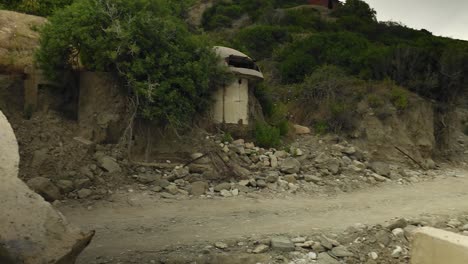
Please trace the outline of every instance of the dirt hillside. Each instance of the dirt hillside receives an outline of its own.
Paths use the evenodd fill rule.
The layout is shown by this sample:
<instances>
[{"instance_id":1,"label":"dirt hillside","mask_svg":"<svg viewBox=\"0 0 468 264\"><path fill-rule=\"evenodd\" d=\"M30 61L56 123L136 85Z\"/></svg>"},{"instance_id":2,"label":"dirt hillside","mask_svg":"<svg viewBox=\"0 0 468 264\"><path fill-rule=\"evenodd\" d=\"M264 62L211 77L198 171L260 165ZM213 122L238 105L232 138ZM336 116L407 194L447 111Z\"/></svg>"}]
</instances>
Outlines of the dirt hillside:
<instances>
[{"instance_id":1,"label":"dirt hillside","mask_svg":"<svg viewBox=\"0 0 468 264\"><path fill-rule=\"evenodd\" d=\"M13 12L12 11L0 10L0 73L21 73L27 65L32 64L34 52L38 46L39 42L39 28L47 22L45 18Z\"/></svg>"}]
</instances>

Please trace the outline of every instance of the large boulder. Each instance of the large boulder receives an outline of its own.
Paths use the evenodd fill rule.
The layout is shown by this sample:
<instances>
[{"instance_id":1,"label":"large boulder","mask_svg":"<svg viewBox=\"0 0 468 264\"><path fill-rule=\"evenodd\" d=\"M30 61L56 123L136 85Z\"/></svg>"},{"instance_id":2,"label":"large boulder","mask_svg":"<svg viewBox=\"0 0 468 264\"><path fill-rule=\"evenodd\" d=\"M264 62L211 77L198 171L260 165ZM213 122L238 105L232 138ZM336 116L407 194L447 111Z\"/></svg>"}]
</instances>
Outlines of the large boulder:
<instances>
[{"instance_id":1,"label":"large boulder","mask_svg":"<svg viewBox=\"0 0 468 264\"><path fill-rule=\"evenodd\" d=\"M27 183L28 186L37 193L41 195L45 200L50 202L61 199L61 196L59 188L55 185L48 179L43 177L37 177L29 180Z\"/></svg>"},{"instance_id":2,"label":"large boulder","mask_svg":"<svg viewBox=\"0 0 468 264\"><path fill-rule=\"evenodd\" d=\"M390 166L387 164L383 162L373 162L370 164L370 168L376 173L380 175L386 176L390 176Z\"/></svg>"},{"instance_id":3,"label":"large boulder","mask_svg":"<svg viewBox=\"0 0 468 264\"><path fill-rule=\"evenodd\" d=\"M281 164L280 170L285 173L290 174L298 173L301 167L301 165L299 161L297 159L293 158L288 158L284 160L283 160Z\"/></svg>"},{"instance_id":4,"label":"large boulder","mask_svg":"<svg viewBox=\"0 0 468 264\"><path fill-rule=\"evenodd\" d=\"M44 263L55 264L75 263L77 257L92 239L94 232L84 233L77 228L69 224L66 219L38 194L29 189L26 184L17 177L19 160L18 145L10 125L2 113L0 112L0 154L0 196L0 249L0 263L11 263L34 264Z\"/></svg>"}]
</instances>

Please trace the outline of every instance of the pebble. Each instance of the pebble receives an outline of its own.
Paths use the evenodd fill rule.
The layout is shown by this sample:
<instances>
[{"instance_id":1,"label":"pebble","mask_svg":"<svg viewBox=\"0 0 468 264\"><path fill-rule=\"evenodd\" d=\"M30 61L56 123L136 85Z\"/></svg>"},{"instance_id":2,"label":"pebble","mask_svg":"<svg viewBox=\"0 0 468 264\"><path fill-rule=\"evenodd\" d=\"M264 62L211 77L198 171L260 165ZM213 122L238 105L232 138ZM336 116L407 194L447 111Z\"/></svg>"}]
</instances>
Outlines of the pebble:
<instances>
[{"instance_id":1,"label":"pebble","mask_svg":"<svg viewBox=\"0 0 468 264\"><path fill-rule=\"evenodd\" d=\"M394 250L392 252L391 256L394 258L398 258L400 257L403 250L402 249L400 246L396 246Z\"/></svg>"},{"instance_id":2,"label":"pebble","mask_svg":"<svg viewBox=\"0 0 468 264\"><path fill-rule=\"evenodd\" d=\"M268 251L269 247L268 245L260 244L262 245L259 245L251 252L255 254L263 253L267 251Z\"/></svg>"},{"instance_id":3,"label":"pebble","mask_svg":"<svg viewBox=\"0 0 468 264\"><path fill-rule=\"evenodd\" d=\"M216 242L215 245L216 248L221 249L227 249L228 247L229 246L225 243L221 242Z\"/></svg>"},{"instance_id":4,"label":"pebble","mask_svg":"<svg viewBox=\"0 0 468 264\"><path fill-rule=\"evenodd\" d=\"M375 252L370 252L369 255L370 258L374 260L376 260L378 258L378 254Z\"/></svg>"}]
</instances>

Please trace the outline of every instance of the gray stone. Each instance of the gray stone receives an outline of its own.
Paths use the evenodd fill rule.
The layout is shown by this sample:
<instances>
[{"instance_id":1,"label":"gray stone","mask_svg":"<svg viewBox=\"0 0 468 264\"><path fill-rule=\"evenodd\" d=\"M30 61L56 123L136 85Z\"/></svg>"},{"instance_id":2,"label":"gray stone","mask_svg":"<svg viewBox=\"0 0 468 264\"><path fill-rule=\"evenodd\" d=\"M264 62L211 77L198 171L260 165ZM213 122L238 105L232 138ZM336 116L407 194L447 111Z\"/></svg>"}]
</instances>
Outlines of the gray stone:
<instances>
[{"instance_id":1,"label":"gray stone","mask_svg":"<svg viewBox=\"0 0 468 264\"><path fill-rule=\"evenodd\" d=\"M275 183L278 179L279 178L278 175L268 175L265 180L267 183Z\"/></svg>"},{"instance_id":2,"label":"gray stone","mask_svg":"<svg viewBox=\"0 0 468 264\"><path fill-rule=\"evenodd\" d=\"M295 249L295 245L291 242L289 238L285 237L275 237L271 239L271 244L272 248L277 250L284 251L292 251Z\"/></svg>"},{"instance_id":3,"label":"gray stone","mask_svg":"<svg viewBox=\"0 0 468 264\"><path fill-rule=\"evenodd\" d=\"M355 255L346 248L347 247L341 246L336 246L338 247L334 247L331 251L331 255L332 254L336 257L341 257L339 258L346 257L351 257Z\"/></svg>"},{"instance_id":4,"label":"gray stone","mask_svg":"<svg viewBox=\"0 0 468 264\"><path fill-rule=\"evenodd\" d=\"M382 176L375 173L371 173L373 174L371 176L377 181L381 182L385 182L387 179L387 178Z\"/></svg>"},{"instance_id":5,"label":"gray stone","mask_svg":"<svg viewBox=\"0 0 468 264\"><path fill-rule=\"evenodd\" d=\"M33 168L37 168L41 166L48 158L48 149L44 148L44 149L34 151L32 160L31 165Z\"/></svg>"},{"instance_id":6,"label":"gray stone","mask_svg":"<svg viewBox=\"0 0 468 264\"><path fill-rule=\"evenodd\" d=\"M392 222L387 226L388 230L393 230L397 228L401 228L404 229L408 224L407 220L403 218L400 218Z\"/></svg>"},{"instance_id":7,"label":"gray stone","mask_svg":"<svg viewBox=\"0 0 468 264\"><path fill-rule=\"evenodd\" d=\"M288 158L282 161L281 166L280 170L285 173L291 174L296 173L298 173L301 167L301 165L299 161L297 159L293 158Z\"/></svg>"},{"instance_id":8,"label":"gray stone","mask_svg":"<svg viewBox=\"0 0 468 264\"><path fill-rule=\"evenodd\" d=\"M189 168L187 167L183 167L179 168L175 168L172 172L178 180L179 179L180 179L185 177L189 175Z\"/></svg>"},{"instance_id":9,"label":"gray stone","mask_svg":"<svg viewBox=\"0 0 468 264\"><path fill-rule=\"evenodd\" d=\"M63 193L68 193L74 190L74 185L72 181L68 180L60 180L57 182L57 186L62 192Z\"/></svg>"},{"instance_id":10,"label":"gray stone","mask_svg":"<svg viewBox=\"0 0 468 264\"><path fill-rule=\"evenodd\" d=\"M340 164L339 160L334 158L335 159L331 159L326 163L327 168L331 173L335 175L339 173L340 169Z\"/></svg>"},{"instance_id":11,"label":"gray stone","mask_svg":"<svg viewBox=\"0 0 468 264\"><path fill-rule=\"evenodd\" d=\"M332 257L327 253L323 252L324 253L319 253L318 256L317 260L318 260L317 264L340 264L340 262Z\"/></svg>"},{"instance_id":12,"label":"gray stone","mask_svg":"<svg viewBox=\"0 0 468 264\"><path fill-rule=\"evenodd\" d=\"M376 233L376 238L377 242L385 246L387 246L389 245L391 241L390 236L388 232L384 230L382 230Z\"/></svg>"},{"instance_id":13,"label":"gray stone","mask_svg":"<svg viewBox=\"0 0 468 264\"><path fill-rule=\"evenodd\" d=\"M322 182L322 179L320 177L312 175L305 175L304 178L305 181L310 182L317 183Z\"/></svg>"},{"instance_id":14,"label":"gray stone","mask_svg":"<svg viewBox=\"0 0 468 264\"><path fill-rule=\"evenodd\" d=\"M231 197L233 196L231 192L225 189L224 189L220 191L220 195L224 197Z\"/></svg>"},{"instance_id":15,"label":"gray stone","mask_svg":"<svg viewBox=\"0 0 468 264\"><path fill-rule=\"evenodd\" d=\"M214 191L219 192L222 190L230 190L231 188L231 184L226 182L219 184L214 187Z\"/></svg>"},{"instance_id":16,"label":"gray stone","mask_svg":"<svg viewBox=\"0 0 468 264\"><path fill-rule=\"evenodd\" d=\"M165 179L160 179L162 180L158 180L157 179L156 184L162 188L165 188L170 185L170 182L169 181Z\"/></svg>"},{"instance_id":17,"label":"gray stone","mask_svg":"<svg viewBox=\"0 0 468 264\"><path fill-rule=\"evenodd\" d=\"M47 201L52 202L56 200L60 200L61 198L60 190L48 179L43 177L35 177L37 178L30 179L27 183L28 186L33 190L40 195Z\"/></svg>"},{"instance_id":18,"label":"gray stone","mask_svg":"<svg viewBox=\"0 0 468 264\"><path fill-rule=\"evenodd\" d=\"M89 189L82 189L77 192L79 198L82 199L88 198L88 197L92 195L92 191Z\"/></svg>"},{"instance_id":19,"label":"gray stone","mask_svg":"<svg viewBox=\"0 0 468 264\"><path fill-rule=\"evenodd\" d=\"M200 164L208 164L212 161L209 158L202 153L194 153L190 156L192 160L198 159L193 163Z\"/></svg>"},{"instance_id":20,"label":"gray stone","mask_svg":"<svg viewBox=\"0 0 468 264\"><path fill-rule=\"evenodd\" d=\"M273 168L277 168L278 166L278 158L274 155L270 155L270 166Z\"/></svg>"},{"instance_id":21,"label":"gray stone","mask_svg":"<svg viewBox=\"0 0 468 264\"><path fill-rule=\"evenodd\" d=\"M348 155L352 155L356 153L356 149L353 147L349 147L347 148L346 148L342 151L343 153Z\"/></svg>"},{"instance_id":22,"label":"gray stone","mask_svg":"<svg viewBox=\"0 0 468 264\"><path fill-rule=\"evenodd\" d=\"M74 185L75 183L75 188L77 189L81 189L90 187L92 184L92 182L87 178L82 178L84 179L79 179L75 180Z\"/></svg>"},{"instance_id":23,"label":"gray stone","mask_svg":"<svg viewBox=\"0 0 468 264\"><path fill-rule=\"evenodd\" d=\"M137 176L136 179L137 181L143 184L149 184L161 179L161 176L159 175L154 174L150 173L145 173Z\"/></svg>"},{"instance_id":24,"label":"gray stone","mask_svg":"<svg viewBox=\"0 0 468 264\"><path fill-rule=\"evenodd\" d=\"M177 195L179 192L179 190L177 186L172 184L170 185L165 187L164 189L169 193L173 195Z\"/></svg>"},{"instance_id":25,"label":"gray stone","mask_svg":"<svg viewBox=\"0 0 468 264\"><path fill-rule=\"evenodd\" d=\"M114 158L107 156L103 156L99 158L98 161L99 166L108 172L112 173L116 172L120 172L122 171L121 168Z\"/></svg>"},{"instance_id":26,"label":"gray stone","mask_svg":"<svg viewBox=\"0 0 468 264\"><path fill-rule=\"evenodd\" d=\"M198 182L193 182L191 185L190 194L191 194L195 196L199 196L205 194L209 187L208 183L201 181L196 181Z\"/></svg>"},{"instance_id":27,"label":"gray stone","mask_svg":"<svg viewBox=\"0 0 468 264\"><path fill-rule=\"evenodd\" d=\"M221 249L227 249L228 247L229 246L225 243L221 242L216 242L215 245L216 248Z\"/></svg>"},{"instance_id":28,"label":"gray stone","mask_svg":"<svg viewBox=\"0 0 468 264\"><path fill-rule=\"evenodd\" d=\"M175 196L169 193L164 192L160 194L162 198L167 199L174 199L175 197Z\"/></svg>"},{"instance_id":29,"label":"gray stone","mask_svg":"<svg viewBox=\"0 0 468 264\"><path fill-rule=\"evenodd\" d=\"M370 168L376 173L380 175L386 176L390 176L390 166L387 164L383 162L373 162L370 164Z\"/></svg>"},{"instance_id":30,"label":"gray stone","mask_svg":"<svg viewBox=\"0 0 468 264\"><path fill-rule=\"evenodd\" d=\"M340 244L337 241L327 237L324 235L323 235L318 238L320 239L318 239L322 246L328 249L332 249L334 246L338 246Z\"/></svg>"},{"instance_id":31,"label":"gray stone","mask_svg":"<svg viewBox=\"0 0 468 264\"><path fill-rule=\"evenodd\" d=\"M267 187L267 183L264 181L266 180L260 179L256 181L257 186L261 188L263 188Z\"/></svg>"},{"instance_id":32,"label":"gray stone","mask_svg":"<svg viewBox=\"0 0 468 264\"><path fill-rule=\"evenodd\" d=\"M280 150L281 151L277 151L273 154L278 158L284 158L288 157L288 153L286 151Z\"/></svg>"},{"instance_id":33,"label":"gray stone","mask_svg":"<svg viewBox=\"0 0 468 264\"><path fill-rule=\"evenodd\" d=\"M313 251L318 253L325 252L326 250L322 245L320 242L314 242L311 246L311 247L313 250Z\"/></svg>"},{"instance_id":34,"label":"gray stone","mask_svg":"<svg viewBox=\"0 0 468 264\"><path fill-rule=\"evenodd\" d=\"M161 192L162 190L163 189L159 186L156 186L151 189L151 190L155 192Z\"/></svg>"},{"instance_id":35,"label":"gray stone","mask_svg":"<svg viewBox=\"0 0 468 264\"><path fill-rule=\"evenodd\" d=\"M268 251L269 247L270 246L262 244L257 246L256 246L254 250L253 249L252 253L257 254L263 253L267 251Z\"/></svg>"},{"instance_id":36,"label":"gray stone","mask_svg":"<svg viewBox=\"0 0 468 264\"><path fill-rule=\"evenodd\" d=\"M288 174L290 175L287 175L283 177L285 181L288 181L286 182L291 183L296 184L297 182L296 175L292 174Z\"/></svg>"}]
</instances>

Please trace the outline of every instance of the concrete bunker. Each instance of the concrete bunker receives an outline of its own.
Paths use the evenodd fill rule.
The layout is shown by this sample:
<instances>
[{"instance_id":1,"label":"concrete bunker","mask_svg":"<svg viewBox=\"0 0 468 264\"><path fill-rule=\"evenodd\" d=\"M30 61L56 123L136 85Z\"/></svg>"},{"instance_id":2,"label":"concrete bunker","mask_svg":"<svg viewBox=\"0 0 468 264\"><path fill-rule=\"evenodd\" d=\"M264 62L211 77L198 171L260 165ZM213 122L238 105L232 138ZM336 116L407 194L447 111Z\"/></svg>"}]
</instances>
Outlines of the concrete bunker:
<instances>
[{"instance_id":1,"label":"concrete bunker","mask_svg":"<svg viewBox=\"0 0 468 264\"><path fill-rule=\"evenodd\" d=\"M235 77L233 81L224 85L215 91L213 96L215 101L212 111L212 117L214 122L220 124L226 124L249 125L252 120L249 109L249 102L253 96L251 92L253 88L253 83L261 81L265 78L254 60L242 52L226 47L217 46L214 47L215 51L222 60L221 62L228 67Z\"/></svg>"}]
</instances>

